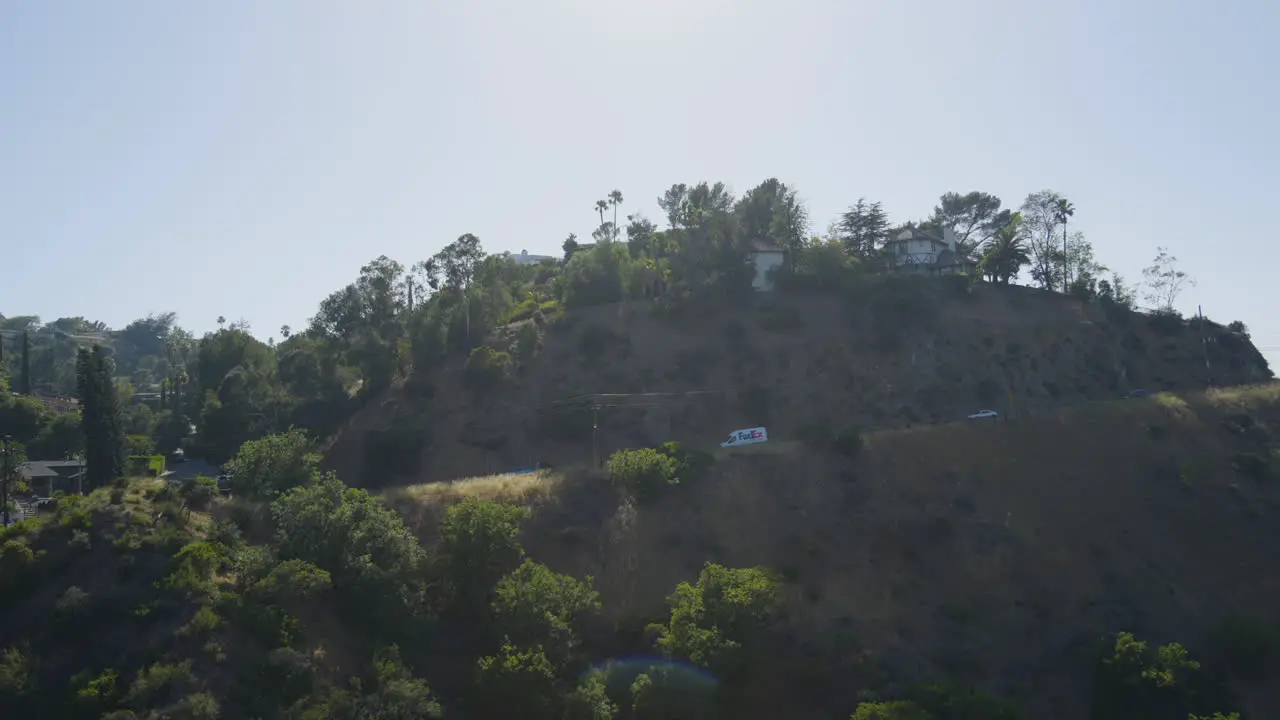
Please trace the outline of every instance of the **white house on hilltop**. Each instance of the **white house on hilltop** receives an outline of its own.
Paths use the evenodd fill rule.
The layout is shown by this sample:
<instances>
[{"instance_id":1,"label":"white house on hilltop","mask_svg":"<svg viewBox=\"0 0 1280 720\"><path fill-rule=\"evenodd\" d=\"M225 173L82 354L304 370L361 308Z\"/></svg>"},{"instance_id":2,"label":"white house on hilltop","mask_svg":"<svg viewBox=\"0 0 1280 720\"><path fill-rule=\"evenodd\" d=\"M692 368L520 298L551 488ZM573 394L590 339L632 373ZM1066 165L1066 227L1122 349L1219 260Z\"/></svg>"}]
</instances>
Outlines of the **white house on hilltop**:
<instances>
[{"instance_id":1,"label":"white house on hilltop","mask_svg":"<svg viewBox=\"0 0 1280 720\"><path fill-rule=\"evenodd\" d=\"M751 263L755 270L752 286L756 291L770 291L774 289L774 276L784 263L785 255L782 248L763 241L756 241L752 246L752 250L749 255Z\"/></svg>"},{"instance_id":2,"label":"white house on hilltop","mask_svg":"<svg viewBox=\"0 0 1280 720\"><path fill-rule=\"evenodd\" d=\"M884 254L890 265L896 270L906 272L938 274L957 274L971 269L972 263L961 258L956 251L957 239L953 230L949 228L942 228L942 238L922 229L908 229L903 231L896 237L886 242L884 248Z\"/></svg>"},{"instance_id":3,"label":"white house on hilltop","mask_svg":"<svg viewBox=\"0 0 1280 720\"><path fill-rule=\"evenodd\" d=\"M529 254L526 250L522 250L519 255L512 254L511 257L518 265L530 265L537 264L546 260L555 260L556 258L550 256L534 255Z\"/></svg>"}]
</instances>

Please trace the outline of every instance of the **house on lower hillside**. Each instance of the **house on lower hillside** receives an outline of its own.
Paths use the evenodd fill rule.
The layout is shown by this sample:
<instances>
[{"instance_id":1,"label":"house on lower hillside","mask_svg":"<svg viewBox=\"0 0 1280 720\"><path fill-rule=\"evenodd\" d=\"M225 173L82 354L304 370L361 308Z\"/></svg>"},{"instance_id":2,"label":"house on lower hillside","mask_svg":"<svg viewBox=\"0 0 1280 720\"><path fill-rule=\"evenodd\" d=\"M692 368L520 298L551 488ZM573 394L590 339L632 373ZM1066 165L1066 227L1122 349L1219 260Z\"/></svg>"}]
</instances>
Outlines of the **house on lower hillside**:
<instances>
[{"instance_id":1,"label":"house on lower hillside","mask_svg":"<svg viewBox=\"0 0 1280 720\"><path fill-rule=\"evenodd\" d=\"M785 262L785 253L783 249L765 241L754 241L749 255L749 259L754 271L752 286L756 291L772 291L775 286L775 276Z\"/></svg>"},{"instance_id":2,"label":"house on lower hillside","mask_svg":"<svg viewBox=\"0 0 1280 720\"><path fill-rule=\"evenodd\" d=\"M38 392L37 392L32 396L38 401L54 412L58 413L79 412L79 401L73 398Z\"/></svg>"},{"instance_id":3,"label":"house on lower hillside","mask_svg":"<svg viewBox=\"0 0 1280 720\"><path fill-rule=\"evenodd\" d=\"M969 273L975 269L975 264L957 254L957 242L955 232L949 228L942 228L941 237L929 231L917 228L905 230L884 244L883 254L894 271L938 275Z\"/></svg>"},{"instance_id":4,"label":"house on lower hillside","mask_svg":"<svg viewBox=\"0 0 1280 720\"><path fill-rule=\"evenodd\" d=\"M28 461L18 465L18 472L34 494L41 497L50 497L56 491L60 490L65 493L72 494L78 492L80 477L83 467L82 460L54 460L52 461Z\"/></svg>"}]
</instances>

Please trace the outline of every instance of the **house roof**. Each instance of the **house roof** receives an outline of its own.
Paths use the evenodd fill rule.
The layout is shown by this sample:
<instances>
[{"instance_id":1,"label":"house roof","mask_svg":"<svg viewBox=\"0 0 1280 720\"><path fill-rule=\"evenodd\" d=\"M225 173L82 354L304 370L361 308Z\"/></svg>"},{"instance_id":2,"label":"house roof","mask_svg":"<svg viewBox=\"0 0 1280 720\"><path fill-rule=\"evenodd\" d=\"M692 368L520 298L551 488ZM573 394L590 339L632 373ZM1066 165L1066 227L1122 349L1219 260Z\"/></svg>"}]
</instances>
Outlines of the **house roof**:
<instances>
[{"instance_id":1,"label":"house roof","mask_svg":"<svg viewBox=\"0 0 1280 720\"><path fill-rule=\"evenodd\" d=\"M77 460L66 460L64 461L30 461L22 463L18 468L18 472L27 480L46 478L71 477L78 473L81 463Z\"/></svg>"},{"instance_id":2,"label":"house roof","mask_svg":"<svg viewBox=\"0 0 1280 720\"><path fill-rule=\"evenodd\" d=\"M889 239L885 244L892 244L914 240L928 240L939 245L948 245L943 239L918 229L914 230L908 229L899 234L897 237Z\"/></svg>"}]
</instances>

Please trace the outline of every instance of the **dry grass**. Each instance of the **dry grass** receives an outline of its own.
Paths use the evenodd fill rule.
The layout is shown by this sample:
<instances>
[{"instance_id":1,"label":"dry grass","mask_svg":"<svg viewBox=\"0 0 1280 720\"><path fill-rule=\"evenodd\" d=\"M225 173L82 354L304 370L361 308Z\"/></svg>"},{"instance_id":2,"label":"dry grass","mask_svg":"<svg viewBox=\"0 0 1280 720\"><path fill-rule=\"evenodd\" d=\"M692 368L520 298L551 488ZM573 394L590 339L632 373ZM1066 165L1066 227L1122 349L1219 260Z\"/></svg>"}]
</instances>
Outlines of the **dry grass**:
<instances>
[{"instance_id":1,"label":"dry grass","mask_svg":"<svg viewBox=\"0 0 1280 720\"><path fill-rule=\"evenodd\" d=\"M530 473L494 475L464 478L448 482L427 483L389 489L383 493L383 497L393 504L408 502L419 504L446 506L469 499L489 500L521 505L531 505L551 496L563 479L561 475L552 470L541 470Z\"/></svg>"},{"instance_id":2,"label":"dry grass","mask_svg":"<svg viewBox=\"0 0 1280 720\"><path fill-rule=\"evenodd\" d=\"M594 576L609 621L661 614L667 593L709 560L735 566L768 565L784 575L793 622L807 633L821 635L839 624L850 628L869 650L905 666L981 681L1018 676L1045 685L1045 696L1083 697L1063 667L1062 647L1136 626L1159 641L1178 640L1195 647L1218 619L1233 612L1280 622L1277 529L1280 487L1243 478L1231 465L1234 456L1275 440L1230 433L1221 421L1245 413L1261 426L1280 421L1280 383L1085 404L1004 422L963 422L870 433L856 462L824 457L794 443L778 442L721 452L709 477L635 509L582 501L592 483L567 482L560 472L489 476L389 490L384 497L428 540L444 508L466 498L501 500L534 508L523 541L533 557L560 572ZM1076 717L1069 702L1060 710L1037 704L1035 717ZM969 658L953 668L947 658Z\"/></svg>"}]
</instances>

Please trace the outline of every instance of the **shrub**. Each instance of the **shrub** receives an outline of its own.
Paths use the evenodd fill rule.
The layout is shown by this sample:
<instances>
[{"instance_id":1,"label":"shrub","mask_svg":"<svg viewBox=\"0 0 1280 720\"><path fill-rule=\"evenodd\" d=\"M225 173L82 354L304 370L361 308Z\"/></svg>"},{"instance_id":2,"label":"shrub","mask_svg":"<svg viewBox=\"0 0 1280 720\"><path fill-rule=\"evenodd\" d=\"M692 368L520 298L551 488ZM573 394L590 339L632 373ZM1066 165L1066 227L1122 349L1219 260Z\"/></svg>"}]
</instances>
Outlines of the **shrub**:
<instances>
[{"instance_id":1,"label":"shrub","mask_svg":"<svg viewBox=\"0 0 1280 720\"><path fill-rule=\"evenodd\" d=\"M657 647L667 658L688 660L699 666L721 672L737 668L744 647L752 645L772 622L780 606L779 583L771 572L762 567L735 569L708 563L702 571L696 584L680 583L668 600L672 610L668 622L651 628L658 632Z\"/></svg>"},{"instance_id":2,"label":"shrub","mask_svg":"<svg viewBox=\"0 0 1280 720\"><path fill-rule=\"evenodd\" d=\"M199 511L205 510L218 495L218 488L216 479L203 476L199 476L185 480L180 490L180 496L187 507Z\"/></svg>"},{"instance_id":3,"label":"shrub","mask_svg":"<svg viewBox=\"0 0 1280 720\"><path fill-rule=\"evenodd\" d=\"M932 715L914 702L908 701L892 701L890 702L870 702L860 703L849 720L934 720Z\"/></svg>"},{"instance_id":4,"label":"shrub","mask_svg":"<svg viewBox=\"0 0 1280 720\"><path fill-rule=\"evenodd\" d=\"M641 449L637 450L623 450L613 454L609 459L606 468L607 473L613 485L626 490L639 500L650 499L667 487L679 483L678 471L679 465L677 460L654 449Z\"/></svg>"},{"instance_id":5,"label":"shrub","mask_svg":"<svg viewBox=\"0 0 1280 720\"><path fill-rule=\"evenodd\" d=\"M504 381L509 374L512 363L512 358L508 353L496 351L486 345L472 349L465 364L463 372L463 382L472 392L481 393L492 390Z\"/></svg>"},{"instance_id":6,"label":"shrub","mask_svg":"<svg viewBox=\"0 0 1280 720\"><path fill-rule=\"evenodd\" d=\"M69 586L55 603L54 609L58 617L65 619L73 618L81 615L88 609L91 599L89 593L76 586Z\"/></svg>"},{"instance_id":7,"label":"shrub","mask_svg":"<svg viewBox=\"0 0 1280 720\"><path fill-rule=\"evenodd\" d=\"M1185 328L1185 323L1183 317L1178 311L1171 309L1165 309L1152 312L1148 319L1150 326L1158 332L1165 335L1176 335L1181 333Z\"/></svg>"},{"instance_id":8,"label":"shrub","mask_svg":"<svg viewBox=\"0 0 1280 720\"><path fill-rule=\"evenodd\" d=\"M572 660L572 651L579 641L574 626L587 614L598 611L601 606L597 593L591 588L592 578L587 577L585 582L569 576L558 575L545 566L526 559L522 565L497 582L492 608L499 629L511 642L530 647L542 647L553 664L560 670Z\"/></svg>"},{"instance_id":9,"label":"shrub","mask_svg":"<svg viewBox=\"0 0 1280 720\"><path fill-rule=\"evenodd\" d=\"M526 364L535 357L542 347L543 335L541 328L535 323L529 322L521 326L517 332L515 340L512 344L510 352L513 357L522 364Z\"/></svg>"},{"instance_id":10,"label":"shrub","mask_svg":"<svg viewBox=\"0 0 1280 720\"><path fill-rule=\"evenodd\" d=\"M665 442L657 448L660 453L675 460L678 464L677 473L680 483L686 484L696 482L705 477L714 463L714 456L706 451L685 446L678 442Z\"/></svg>"},{"instance_id":11,"label":"shrub","mask_svg":"<svg viewBox=\"0 0 1280 720\"><path fill-rule=\"evenodd\" d=\"M442 548L447 558L448 581L454 585L455 593L460 599L473 601L490 590L498 579L518 565L525 553L519 539L521 524L528 514L526 509L512 505L482 500L467 500L448 509L441 524Z\"/></svg>"}]
</instances>

